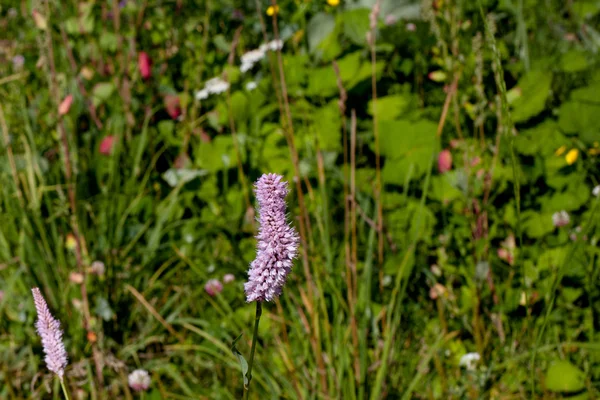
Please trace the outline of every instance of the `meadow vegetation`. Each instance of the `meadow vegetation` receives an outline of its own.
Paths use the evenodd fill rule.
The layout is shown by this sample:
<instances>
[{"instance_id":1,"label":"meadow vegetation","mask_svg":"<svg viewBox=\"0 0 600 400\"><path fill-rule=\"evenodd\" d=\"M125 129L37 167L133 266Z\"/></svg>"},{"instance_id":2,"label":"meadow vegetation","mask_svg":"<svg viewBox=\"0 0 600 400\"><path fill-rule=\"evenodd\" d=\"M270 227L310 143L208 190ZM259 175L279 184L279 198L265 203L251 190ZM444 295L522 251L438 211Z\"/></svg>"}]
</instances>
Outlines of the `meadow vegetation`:
<instances>
[{"instance_id":1,"label":"meadow vegetation","mask_svg":"<svg viewBox=\"0 0 600 400\"><path fill-rule=\"evenodd\" d=\"M0 399L62 398L59 380L48 370L35 322L44 297L51 314L61 322L68 361L63 380L71 399L241 399L255 318L255 303L247 303L244 288L256 252L258 228L254 183L265 173L281 174L289 184L287 218L299 235L298 256L280 298L263 304L249 397L257 399L596 399L600 394L600 11L598 0L114 0L110 1L6 0L0 7Z\"/></svg>"}]
</instances>

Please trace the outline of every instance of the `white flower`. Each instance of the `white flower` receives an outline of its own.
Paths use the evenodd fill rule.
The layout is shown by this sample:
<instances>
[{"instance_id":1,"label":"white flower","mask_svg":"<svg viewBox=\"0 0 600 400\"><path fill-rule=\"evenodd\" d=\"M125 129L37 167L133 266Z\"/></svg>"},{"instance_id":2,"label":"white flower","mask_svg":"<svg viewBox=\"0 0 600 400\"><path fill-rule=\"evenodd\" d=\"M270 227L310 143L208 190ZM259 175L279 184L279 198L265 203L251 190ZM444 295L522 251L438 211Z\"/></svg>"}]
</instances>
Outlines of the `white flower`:
<instances>
[{"instance_id":1,"label":"white flower","mask_svg":"<svg viewBox=\"0 0 600 400\"><path fill-rule=\"evenodd\" d=\"M600 185L599 185L595 187L594 187L592 191L592 194L597 197L600 196Z\"/></svg>"},{"instance_id":2,"label":"white flower","mask_svg":"<svg viewBox=\"0 0 600 400\"><path fill-rule=\"evenodd\" d=\"M568 213L564 210L562 210L562 211L554 213L552 216L553 224L556 227L562 227L568 225L570 222L570 217Z\"/></svg>"},{"instance_id":3,"label":"white flower","mask_svg":"<svg viewBox=\"0 0 600 400\"><path fill-rule=\"evenodd\" d=\"M196 92L195 97L197 100L203 100L209 97L210 94L207 89L203 88L205 89L199 90L200 91Z\"/></svg>"},{"instance_id":4,"label":"white flower","mask_svg":"<svg viewBox=\"0 0 600 400\"><path fill-rule=\"evenodd\" d=\"M90 268L90 272L99 276L103 276L105 273L105 264L101 261L95 261L91 264Z\"/></svg>"},{"instance_id":5,"label":"white flower","mask_svg":"<svg viewBox=\"0 0 600 400\"><path fill-rule=\"evenodd\" d=\"M255 81L251 81L247 83L245 87L247 89L245 90L251 91L255 90L257 87L257 83Z\"/></svg>"},{"instance_id":6,"label":"white flower","mask_svg":"<svg viewBox=\"0 0 600 400\"><path fill-rule=\"evenodd\" d=\"M228 90L230 85L229 84L229 83L218 77L216 77L209 80L205 83L205 89L211 94L219 94L224 92Z\"/></svg>"},{"instance_id":7,"label":"white flower","mask_svg":"<svg viewBox=\"0 0 600 400\"><path fill-rule=\"evenodd\" d=\"M150 377L147 371L142 369L137 369L128 375L128 384L133 390L138 391L144 391L148 389L150 385L151 381Z\"/></svg>"},{"instance_id":8,"label":"white flower","mask_svg":"<svg viewBox=\"0 0 600 400\"><path fill-rule=\"evenodd\" d=\"M255 49L245 53L241 56L241 59L242 63L251 63L253 64L258 62L264 58L265 56L265 51L261 48L257 49Z\"/></svg>"},{"instance_id":9,"label":"white flower","mask_svg":"<svg viewBox=\"0 0 600 400\"><path fill-rule=\"evenodd\" d=\"M227 91L230 85L228 82L218 77L214 77L206 81L204 88L196 92L195 97L198 100L203 100L207 98L212 94L219 94Z\"/></svg>"},{"instance_id":10,"label":"white flower","mask_svg":"<svg viewBox=\"0 0 600 400\"><path fill-rule=\"evenodd\" d=\"M242 63L241 68L240 66L240 70L243 74L244 73L248 71L251 70L254 64L248 63Z\"/></svg>"},{"instance_id":11,"label":"white flower","mask_svg":"<svg viewBox=\"0 0 600 400\"><path fill-rule=\"evenodd\" d=\"M476 366L476 365L481 358L479 354L475 352L471 352L473 353L468 353L462 356L459 363L460 366L465 368L470 371L475 370Z\"/></svg>"},{"instance_id":12,"label":"white flower","mask_svg":"<svg viewBox=\"0 0 600 400\"><path fill-rule=\"evenodd\" d=\"M283 41L280 39L276 40L273 40L267 43L266 46L269 50L274 51L281 50L283 47Z\"/></svg>"},{"instance_id":13,"label":"white flower","mask_svg":"<svg viewBox=\"0 0 600 400\"><path fill-rule=\"evenodd\" d=\"M256 63L262 60L265 56L265 49L261 46L260 48L252 50L243 54L241 57L242 64L240 68L242 72L246 72L252 68Z\"/></svg>"}]
</instances>

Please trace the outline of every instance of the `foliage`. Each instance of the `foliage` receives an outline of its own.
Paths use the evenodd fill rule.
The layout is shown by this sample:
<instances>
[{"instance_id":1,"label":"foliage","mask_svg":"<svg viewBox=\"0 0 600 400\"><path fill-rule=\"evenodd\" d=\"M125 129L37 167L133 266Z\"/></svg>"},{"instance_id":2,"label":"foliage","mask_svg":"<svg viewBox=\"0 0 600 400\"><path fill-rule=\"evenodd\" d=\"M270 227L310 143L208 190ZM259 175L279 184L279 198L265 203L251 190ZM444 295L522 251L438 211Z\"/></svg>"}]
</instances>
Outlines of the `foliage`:
<instances>
[{"instance_id":1,"label":"foliage","mask_svg":"<svg viewBox=\"0 0 600 400\"><path fill-rule=\"evenodd\" d=\"M2 134L0 208L0 398L41 398L59 390L44 365L29 288L39 286L62 326L70 361L65 378L71 392L82 398L133 398L126 375L137 367L151 371L152 383L148 398L240 398L244 381L242 355L249 354L255 307L245 303L243 284L256 247L252 183L263 173L278 172L291 182L291 219L302 235L302 254L279 301L264 305L252 381L254 398L561 398L596 398L600 380L599 199L591 193L600 182L600 58L599 6L597 1L517 1L383 0L378 10L374 0L281 0L277 9L264 0L63 2L38 0L0 6L0 26L7 34L0 51L0 130ZM248 71L241 71L240 56L280 37L284 48L267 50ZM236 278L216 294L205 289L206 282L233 274ZM461 356L476 351L482 358L472 369L460 365ZM198 93L215 76L226 83L206 96ZM442 150L449 150L452 160L437 160ZM558 220L563 209L570 217L564 224Z\"/></svg>"}]
</instances>

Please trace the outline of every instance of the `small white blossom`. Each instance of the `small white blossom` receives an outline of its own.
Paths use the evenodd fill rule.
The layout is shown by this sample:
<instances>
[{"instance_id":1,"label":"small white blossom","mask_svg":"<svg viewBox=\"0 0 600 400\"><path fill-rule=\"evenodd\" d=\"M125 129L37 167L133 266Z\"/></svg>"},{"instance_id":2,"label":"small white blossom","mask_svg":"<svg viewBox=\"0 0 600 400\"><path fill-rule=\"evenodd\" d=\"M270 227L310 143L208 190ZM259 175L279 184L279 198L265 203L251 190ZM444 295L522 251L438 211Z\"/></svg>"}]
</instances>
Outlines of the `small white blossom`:
<instances>
[{"instance_id":1,"label":"small white blossom","mask_svg":"<svg viewBox=\"0 0 600 400\"><path fill-rule=\"evenodd\" d=\"M241 58L242 65L241 65L240 69L243 73L248 71L258 62L262 60L265 56L265 51L262 46L260 48L252 50L243 54Z\"/></svg>"},{"instance_id":2,"label":"small white blossom","mask_svg":"<svg viewBox=\"0 0 600 400\"><path fill-rule=\"evenodd\" d=\"M255 81L251 81L247 83L245 87L247 89L245 90L251 91L255 90L257 87L257 83Z\"/></svg>"},{"instance_id":3,"label":"small white blossom","mask_svg":"<svg viewBox=\"0 0 600 400\"><path fill-rule=\"evenodd\" d=\"M150 377L147 371L142 369L137 369L128 375L128 384L133 390L138 391L144 391L148 389L150 385L151 381Z\"/></svg>"},{"instance_id":4,"label":"small white blossom","mask_svg":"<svg viewBox=\"0 0 600 400\"><path fill-rule=\"evenodd\" d=\"M475 352L471 352L473 353L468 353L462 356L460 360L459 364L461 367L465 367L466 369L471 371L475 370L477 364L480 360L481 358L479 354Z\"/></svg>"},{"instance_id":5,"label":"small white blossom","mask_svg":"<svg viewBox=\"0 0 600 400\"><path fill-rule=\"evenodd\" d=\"M248 63L242 63L241 67L240 65L240 70L242 73L246 73L247 71L251 70L254 64Z\"/></svg>"},{"instance_id":6,"label":"small white blossom","mask_svg":"<svg viewBox=\"0 0 600 400\"><path fill-rule=\"evenodd\" d=\"M207 89L203 88L205 89L199 90L200 91L196 92L195 97L197 100L203 100L209 97L210 94Z\"/></svg>"},{"instance_id":7,"label":"small white blossom","mask_svg":"<svg viewBox=\"0 0 600 400\"><path fill-rule=\"evenodd\" d=\"M283 47L283 41L280 39L276 40L273 40L267 43L266 46L269 49L267 50L274 51L281 50Z\"/></svg>"},{"instance_id":8,"label":"small white blossom","mask_svg":"<svg viewBox=\"0 0 600 400\"><path fill-rule=\"evenodd\" d=\"M230 85L229 84L229 83L218 77L216 77L209 80L205 83L205 89L211 94L219 94L224 92L228 90Z\"/></svg>"},{"instance_id":9,"label":"small white blossom","mask_svg":"<svg viewBox=\"0 0 600 400\"><path fill-rule=\"evenodd\" d=\"M592 194L597 197L600 196L600 185L599 185L595 187L594 187L592 191Z\"/></svg>"},{"instance_id":10,"label":"small white blossom","mask_svg":"<svg viewBox=\"0 0 600 400\"><path fill-rule=\"evenodd\" d=\"M564 210L562 210L562 211L554 213L552 216L553 225L556 227L562 227L568 225L570 222L570 217L568 213Z\"/></svg>"}]
</instances>

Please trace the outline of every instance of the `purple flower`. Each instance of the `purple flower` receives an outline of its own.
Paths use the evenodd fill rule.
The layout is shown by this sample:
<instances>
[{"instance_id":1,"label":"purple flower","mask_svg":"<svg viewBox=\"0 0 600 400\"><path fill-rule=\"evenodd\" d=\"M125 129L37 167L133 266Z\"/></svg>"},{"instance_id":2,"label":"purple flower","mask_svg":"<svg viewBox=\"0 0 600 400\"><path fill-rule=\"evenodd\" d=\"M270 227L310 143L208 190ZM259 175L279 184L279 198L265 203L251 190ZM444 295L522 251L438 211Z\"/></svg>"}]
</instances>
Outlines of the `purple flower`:
<instances>
[{"instance_id":1,"label":"purple flower","mask_svg":"<svg viewBox=\"0 0 600 400\"><path fill-rule=\"evenodd\" d=\"M64 375L64 370L67 364L67 354L62 339L62 331L60 328L60 322L54 318L51 314L47 304L40 291L39 288L33 288L32 292L38 317L36 324L37 331L42 340L43 350L46 355L45 361L49 370L53 372L62 380Z\"/></svg>"},{"instance_id":2,"label":"purple flower","mask_svg":"<svg viewBox=\"0 0 600 400\"><path fill-rule=\"evenodd\" d=\"M287 182L282 181L282 176L275 174L265 174L259 178L255 185L255 192L258 203L258 211L260 226L258 235L257 256L250 266L248 282L244 284L247 302L258 301L271 301L279 296L293 265L293 260L296 256L299 242L298 233L286 222L286 207L285 198L288 193Z\"/></svg>"}]
</instances>

